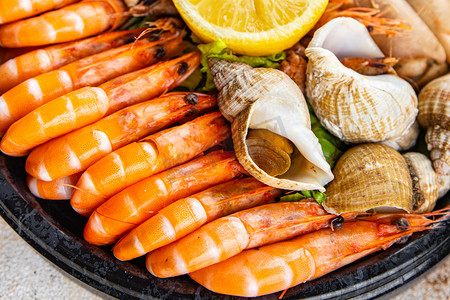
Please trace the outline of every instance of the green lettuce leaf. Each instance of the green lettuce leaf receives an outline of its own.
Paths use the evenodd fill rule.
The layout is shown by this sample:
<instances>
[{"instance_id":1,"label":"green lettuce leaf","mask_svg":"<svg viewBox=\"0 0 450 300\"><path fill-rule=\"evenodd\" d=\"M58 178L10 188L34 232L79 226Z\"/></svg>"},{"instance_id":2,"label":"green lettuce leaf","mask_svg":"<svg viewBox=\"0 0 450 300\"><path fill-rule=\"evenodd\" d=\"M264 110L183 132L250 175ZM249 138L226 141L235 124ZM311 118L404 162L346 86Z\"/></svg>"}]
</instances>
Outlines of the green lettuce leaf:
<instances>
[{"instance_id":1,"label":"green lettuce leaf","mask_svg":"<svg viewBox=\"0 0 450 300\"><path fill-rule=\"evenodd\" d=\"M212 76L207 62L209 58L217 58L226 60L232 62L241 62L246 63L253 67L279 68L279 62L285 59L285 53L281 52L268 56L263 57L243 56L236 56L229 50L224 42L220 40L214 41L216 42L205 44L199 44L198 48L202 53L201 65L202 65L201 71L206 73L206 80L205 84L203 88L204 91L212 91L215 87Z\"/></svg>"},{"instance_id":2,"label":"green lettuce leaf","mask_svg":"<svg viewBox=\"0 0 450 300\"><path fill-rule=\"evenodd\" d=\"M330 165L331 168L333 168L338 158L342 155L346 148L344 143L339 139L327 131L322 125L314 113L313 109L308 102L308 106L311 122L311 127L313 132L319 140L319 142L322 148L322 151L326 160Z\"/></svg>"},{"instance_id":3,"label":"green lettuce leaf","mask_svg":"<svg viewBox=\"0 0 450 300\"><path fill-rule=\"evenodd\" d=\"M326 195L326 194L316 190L314 191L302 191L285 195L285 196L280 197L280 202L297 202L304 199L310 198L314 198L317 203L322 204L325 200L327 196Z\"/></svg>"}]
</instances>

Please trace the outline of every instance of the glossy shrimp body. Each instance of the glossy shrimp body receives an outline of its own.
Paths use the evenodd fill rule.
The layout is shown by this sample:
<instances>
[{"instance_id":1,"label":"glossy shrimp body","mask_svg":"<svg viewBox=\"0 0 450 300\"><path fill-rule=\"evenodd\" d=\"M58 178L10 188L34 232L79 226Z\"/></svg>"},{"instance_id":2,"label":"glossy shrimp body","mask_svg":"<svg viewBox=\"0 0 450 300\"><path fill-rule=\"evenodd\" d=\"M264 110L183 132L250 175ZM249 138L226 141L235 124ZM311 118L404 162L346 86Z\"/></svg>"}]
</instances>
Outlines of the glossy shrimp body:
<instances>
[{"instance_id":1,"label":"glossy shrimp body","mask_svg":"<svg viewBox=\"0 0 450 300\"><path fill-rule=\"evenodd\" d=\"M134 41L136 37L145 29L140 28L134 30L110 32L94 37L72 42L68 42L36 49L10 59L0 65L0 72L2 75L0 78L0 94L4 93L18 84L26 80L47 72L57 69L72 62L85 57L96 54L109 49L118 47ZM18 50L23 48L14 48Z\"/></svg>"},{"instance_id":2,"label":"glossy shrimp body","mask_svg":"<svg viewBox=\"0 0 450 300\"><path fill-rule=\"evenodd\" d=\"M221 261L238 254L244 250L284 240L323 228L330 227L334 222L338 227L346 219L357 217L358 213L347 214L343 217L329 214L316 202L280 202L260 206L241 211L215 220L203 226L181 239L148 254L146 260L147 269L154 275L160 277L170 277L189 273Z\"/></svg>"},{"instance_id":3,"label":"glossy shrimp body","mask_svg":"<svg viewBox=\"0 0 450 300\"><path fill-rule=\"evenodd\" d=\"M72 63L57 70L42 74L34 78L28 80L16 86L4 94L0 99L6 108L0 121L0 132L4 132L11 125L27 114L52 100L82 87L89 86L96 86L118 76L134 71L175 55L182 51L185 45L181 42L181 38L177 33L164 40L156 42L145 43L141 46L125 45L121 47L109 50ZM23 145L25 149L16 149L21 152L27 151L26 147L34 147L31 142L29 146ZM21 154L15 154L12 148L8 155L16 156ZM10 137L14 137L14 133L10 132Z\"/></svg>"},{"instance_id":4,"label":"glossy shrimp body","mask_svg":"<svg viewBox=\"0 0 450 300\"><path fill-rule=\"evenodd\" d=\"M346 222L338 231L327 228L303 235L289 240L263 246L256 249L245 250L241 253L226 260L191 273L190 277L200 284L215 292L224 294L249 297L269 294L285 290L293 286L324 275L379 250L388 248L394 243L415 232L430 229L426 225L432 221L424 222L423 226L405 228L397 225L385 224L372 221L357 220Z\"/></svg>"},{"instance_id":5,"label":"glossy shrimp body","mask_svg":"<svg viewBox=\"0 0 450 300\"><path fill-rule=\"evenodd\" d=\"M78 1L80 0L25 0L27 1L19 0L0 0L0 24L11 22L30 17L34 16L47 11L60 8Z\"/></svg>"},{"instance_id":6,"label":"glossy shrimp body","mask_svg":"<svg viewBox=\"0 0 450 300\"><path fill-rule=\"evenodd\" d=\"M146 40L142 40L137 44L129 44L100 53L74 62L59 69L39 75L20 84L14 87L2 95L0 100L5 108L0 120L0 132L4 132L15 122L30 112L42 105L79 88L87 86L96 86L116 77L139 69L171 57L182 51L184 47L179 32L174 32L167 37L155 42L150 42ZM9 154L15 156L12 151Z\"/></svg>"},{"instance_id":7,"label":"glossy shrimp body","mask_svg":"<svg viewBox=\"0 0 450 300\"><path fill-rule=\"evenodd\" d=\"M130 105L151 99L176 86L184 80L199 65L199 54L194 52L172 60L159 63L132 73L126 74L105 83L97 87L84 87L57 98L37 108L11 125L1 142L0 149L6 154L13 156L23 156L29 153L31 149L47 141L97 121L103 117ZM52 180L52 178L41 177L30 170L29 174L43 180Z\"/></svg>"},{"instance_id":8,"label":"glossy shrimp body","mask_svg":"<svg viewBox=\"0 0 450 300\"><path fill-rule=\"evenodd\" d=\"M125 20L124 12L126 8L122 1L118 0L94 0L90 1L84 1L77 3L27 19L18 21L11 23L0 25L0 45L4 47L22 47L46 45L56 43L71 41L101 33L109 29L114 29L121 25Z\"/></svg>"},{"instance_id":9,"label":"glossy shrimp body","mask_svg":"<svg viewBox=\"0 0 450 300\"><path fill-rule=\"evenodd\" d=\"M253 178L245 178L230 181L210 188L201 192L175 202L160 210L157 214L141 224L123 237L117 242L113 249L114 256L120 260L129 260L143 255L149 252L175 241L192 232L206 223L234 212L259 205L272 202L281 195L281 190L267 186Z\"/></svg>"},{"instance_id":10,"label":"glossy shrimp body","mask_svg":"<svg viewBox=\"0 0 450 300\"><path fill-rule=\"evenodd\" d=\"M163 96L127 107L96 122L49 141L33 150L27 158L26 167L35 174L40 170L46 170L50 178L59 178L83 171L100 159L125 145L138 140L148 135L156 132L178 121L182 118L195 112L201 112L216 105L216 98L211 95L182 92L173 92ZM190 97L196 98L197 102L189 102Z\"/></svg>"},{"instance_id":11,"label":"glossy shrimp body","mask_svg":"<svg viewBox=\"0 0 450 300\"><path fill-rule=\"evenodd\" d=\"M177 200L230 180L241 175L245 172L241 165L237 162L233 152L226 152L218 150L184 164L147 178L125 189L106 201L92 213L85 227L84 234L85 240L93 244L100 245L111 244L115 242L125 233L151 217L163 208Z\"/></svg>"},{"instance_id":12,"label":"glossy shrimp body","mask_svg":"<svg viewBox=\"0 0 450 300\"><path fill-rule=\"evenodd\" d=\"M210 148L222 142L231 135L229 123L223 118L219 112L215 112L204 115L182 125L164 130L118 149L99 160L87 169L83 174L77 184L77 189L73 194L71 200L72 207L79 213L86 216L90 215L95 209L108 199L125 188L147 177L163 171L188 161Z\"/></svg>"},{"instance_id":13,"label":"glossy shrimp body","mask_svg":"<svg viewBox=\"0 0 450 300\"><path fill-rule=\"evenodd\" d=\"M52 200L63 200L70 199L73 191L73 187L76 183L81 175L81 173L78 173L65 177L60 178L53 181L43 181L33 177L29 175L27 177L27 185L31 193L35 196L43 199Z\"/></svg>"}]
</instances>

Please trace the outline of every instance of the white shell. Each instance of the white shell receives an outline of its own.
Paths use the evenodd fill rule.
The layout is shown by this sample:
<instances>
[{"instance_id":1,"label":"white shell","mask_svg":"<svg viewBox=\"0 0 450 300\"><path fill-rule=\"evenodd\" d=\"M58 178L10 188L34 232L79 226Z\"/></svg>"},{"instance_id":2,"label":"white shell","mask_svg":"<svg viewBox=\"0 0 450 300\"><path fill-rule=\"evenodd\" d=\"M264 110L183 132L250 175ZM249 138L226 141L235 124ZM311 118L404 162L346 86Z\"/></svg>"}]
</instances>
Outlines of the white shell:
<instances>
[{"instance_id":1,"label":"white shell","mask_svg":"<svg viewBox=\"0 0 450 300\"><path fill-rule=\"evenodd\" d=\"M439 174L446 175L450 175L450 133L449 129L450 119L450 73L432 81L425 86L419 93L419 111L418 120L421 126L427 129L425 138L433 163L433 167Z\"/></svg>"},{"instance_id":2,"label":"white shell","mask_svg":"<svg viewBox=\"0 0 450 300\"><path fill-rule=\"evenodd\" d=\"M324 186L334 178L329 165L324 158L320 144L311 129L309 114L305 99L298 86L284 73L278 70L265 68L253 68L243 63L231 63L220 60L209 60L210 65L216 86L220 91L218 98L219 107L224 115L232 122L232 136L237 158L246 170L257 179L268 185L284 189L299 190L318 190L325 191ZM294 144L296 149L291 157L292 163L290 168L285 174L274 177L267 174L252 161L246 145L246 137L249 129L266 129L286 138Z\"/></svg>"},{"instance_id":3,"label":"white shell","mask_svg":"<svg viewBox=\"0 0 450 300\"><path fill-rule=\"evenodd\" d=\"M351 18L338 18L329 22L317 31L305 52L308 58L306 88L307 97L321 123L332 133L344 141L352 143L376 142L399 137L414 123L418 111L417 107L418 102L415 92L408 82L398 77L391 75L365 76L343 66L334 53L320 46L321 42L326 44L326 40L321 35L334 37L336 31L343 27L346 32L348 26L341 25L348 22L354 30L359 28L369 35L366 28ZM352 44L345 41L340 41L347 46ZM350 54L357 55L357 49Z\"/></svg>"},{"instance_id":4,"label":"white shell","mask_svg":"<svg viewBox=\"0 0 450 300\"><path fill-rule=\"evenodd\" d=\"M416 144L420 131L419 122L415 121L412 126L403 133L400 137L383 141L383 142L380 143L389 146L398 151L405 151L411 148Z\"/></svg>"},{"instance_id":5,"label":"white shell","mask_svg":"<svg viewBox=\"0 0 450 300\"><path fill-rule=\"evenodd\" d=\"M412 166L417 177L412 178L413 187L417 180L420 190L423 195L424 203L415 204L413 208L413 213L422 213L431 212L434 207L438 197L439 184L438 177L433 169L431 162L426 156L420 153L416 152L409 152L402 155L409 160Z\"/></svg>"}]
</instances>

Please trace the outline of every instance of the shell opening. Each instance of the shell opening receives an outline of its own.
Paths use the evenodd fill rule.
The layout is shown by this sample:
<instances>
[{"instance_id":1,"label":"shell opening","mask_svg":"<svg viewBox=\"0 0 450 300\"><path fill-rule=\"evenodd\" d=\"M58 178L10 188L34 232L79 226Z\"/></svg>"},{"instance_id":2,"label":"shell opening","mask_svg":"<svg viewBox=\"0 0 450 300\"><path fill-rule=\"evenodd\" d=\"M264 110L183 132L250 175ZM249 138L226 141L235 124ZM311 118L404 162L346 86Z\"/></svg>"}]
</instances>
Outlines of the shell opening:
<instances>
[{"instance_id":1,"label":"shell opening","mask_svg":"<svg viewBox=\"0 0 450 300\"><path fill-rule=\"evenodd\" d=\"M332 52L340 59L351 57L360 57L373 58L384 57L383 53L376 44L370 35L366 27L358 21L352 18L344 17L336 18L330 21L324 26L319 29L315 32L314 37L308 47L318 47L326 49Z\"/></svg>"},{"instance_id":2,"label":"shell opening","mask_svg":"<svg viewBox=\"0 0 450 300\"><path fill-rule=\"evenodd\" d=\"M302 126L297 114L298 110L293 107L292 103L282 98L278 98L273 95L261 98L252 105L248 122L248 128L253 129L266 129L289 140L295 147L294 151L291 156L291 167L283 174L276 177L290 181L301 182L305 184L304 189L317 189L321 191L325 191L324 186L334 178L329 165L324 158L317 138L309 128ZM248 153L248 146L246 150Z\"/></svg>"}]
</instances>

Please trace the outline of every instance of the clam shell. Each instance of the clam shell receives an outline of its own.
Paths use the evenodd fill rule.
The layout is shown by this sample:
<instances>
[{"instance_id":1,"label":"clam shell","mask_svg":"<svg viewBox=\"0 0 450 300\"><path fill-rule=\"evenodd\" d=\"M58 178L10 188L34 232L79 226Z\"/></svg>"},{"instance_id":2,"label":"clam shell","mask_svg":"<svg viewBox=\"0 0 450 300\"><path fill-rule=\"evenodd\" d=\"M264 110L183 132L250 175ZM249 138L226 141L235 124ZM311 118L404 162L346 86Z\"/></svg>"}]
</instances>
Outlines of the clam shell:
<instances>
[{"instance_id":1,"label":"clam shell","mask_svg":"<svg viewBox=\"0 0 450 300\"><path fill-rule=\"evenodd\" d=\"M417 193L422 194L417 198L421 197L423 201L417 201L414 203L413 210L414 213L424 213L431 212L435 205L438 198L439 184L438 177L433 168L430 159L424 155L420 153L414 152L409 152L403 154L409 166L414 169L411 171L413 172L412 181L413 187L417 184L419 189Z\"/></svg>"},{"instance_id":2,"label":"clam shell","mask_svg":"<svg viewBox=\"0 0 450 300\"><path fill-rule=\"evenodd\" d=\"M284 73L278 70L265 68L253 68L243 63L233 63L217 60L209 60L209 64L213 74L216 86L219 90L218 103L221 111L232 124L232 137L237 158L243 167L253 176L260 181L268 185L284 189L297 190L316 190L325 191L324 186L334 178L329 165L324 158L322 150L317 138L311 130L309 114L305 99L298 86ZM246 140L248 129L265 129L284 137L290 141L295 147L294 152L291 156L291 165L287 172L278 176L271 176L262 170L252 159L248 151Z\"/></svg>"},{"instance_id":3,"label":"clam shell","mask_svg":"<svg viewBox=\"0 0 450 300\"><path fill-rule=\"evenodd\" d=\"M330 213L340 214L345 212L356 211L364 212L373 209L377 211L396 211L400 210L410 212L413 210L412 196L412 183L406 162L402 155L390 147L376 143L368 143L359 145L351 148L344 153L338 161L333 171L335 178L327 187L327 198L323 204L324 208Z\"/></svg>"},{"instance_id":4,"label":"clam shell","mask_svg":"<svg viewBox=\"0 0 450 300\"><path fill-rule=\"evenodd\" d=\"M368 35L367 29L356 21L350 18L338 18L329 22L317 31L305 52L308 59L306 81L306 91L307 97L322 125L339 138L349 143L376 142L399 137L414 123L417 113L417 97L411 85L401 78L391 75L365 76L343 66L335 54L321 45L326 45L326 37L331 36L329 32L335 32L342 27L342 22L350 22L356 28L360 28ZM358 48L351 52L353 56L358 53Z\"/></svg>"},{"instance_id":5,"label":"clam shell","mask_svg":"<svg viewBox=\"0 0 450 300\"><path fill-rule=\"evenodd\" d=\"M433 166L437 173L447 176L450 172L450 143L449 139L450 121L450 73L432 81L425 86L419 93L419 109L418 120L421 126L427 129L425 137L428 149L431 153L431 158L433 162Z\"/></svg>"}]
</instances>

